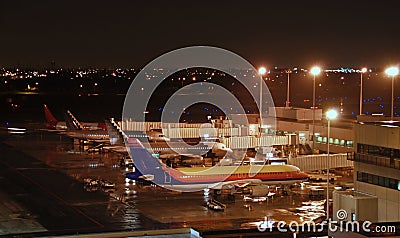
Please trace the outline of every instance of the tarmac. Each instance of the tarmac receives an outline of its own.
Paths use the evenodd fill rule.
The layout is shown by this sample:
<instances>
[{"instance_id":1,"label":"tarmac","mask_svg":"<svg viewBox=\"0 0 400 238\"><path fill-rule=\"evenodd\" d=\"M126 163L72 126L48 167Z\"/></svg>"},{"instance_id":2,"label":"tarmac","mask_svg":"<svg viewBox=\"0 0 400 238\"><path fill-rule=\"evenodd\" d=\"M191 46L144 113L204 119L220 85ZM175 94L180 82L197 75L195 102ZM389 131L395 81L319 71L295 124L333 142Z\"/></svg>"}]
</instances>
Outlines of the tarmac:
<instances>
[{"instance_id":1,"label":"tarmac","mask_svg":"<svg viewBox=\"0 0 400 238\"><path fill-rule=\"evenodd\" d=\"M35 131L23 135L11 136L0 142L0 199L4 202L0 209L0 235L48 236L86 234L108 232L157 230L177 228L192 228L200 232L253 229L267 217L271 221L293 221L302 222L321 219L324 215L323 197L309 198L308 191L315 185L311 183L295 187L286 195L281 195L281 189L276 189L277 193L261 202L245 201L240 193L233 198L223 195L217 199L227 205L225 211L216 211L208 209L205 204L212 194L206 195L202 192L188 193L173 192L153 185L145 185L127 182L124 175L130 168L121 167L119 163L121 155L114 153L87 153L87 147L80 147L71 139L53 132ZM86 178L106 179L115 183L115 189L106 189L85 187L83 181Z\"/></svg>"}]
</instances>

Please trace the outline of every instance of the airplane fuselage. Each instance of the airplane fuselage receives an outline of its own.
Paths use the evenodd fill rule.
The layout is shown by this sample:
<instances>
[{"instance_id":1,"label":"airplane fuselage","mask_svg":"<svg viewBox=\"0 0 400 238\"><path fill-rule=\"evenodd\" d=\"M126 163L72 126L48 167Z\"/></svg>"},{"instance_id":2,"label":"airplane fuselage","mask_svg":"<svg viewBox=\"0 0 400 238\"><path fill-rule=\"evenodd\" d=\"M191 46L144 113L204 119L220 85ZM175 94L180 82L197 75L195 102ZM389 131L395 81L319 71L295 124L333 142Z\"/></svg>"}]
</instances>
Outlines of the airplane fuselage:
<instances>
[{"instance_id":1,"label":"airplane fuselage","mask_svg":"<svg viewBox=\"0 0 400 238\"><path fill-rule=\"evenodd\" d=\"M251 183L256 184L290 184L306 180L310 177L305 173L301 172L296 166L288 165L268 165L226 166L221 166L194 168L187 168L175 169L167 166L151 155L140 141L136 139L131 139L128 144L130 151L130 155L136 168L134 172L128 173L125 176L130 179L142 179L150 181L162 187L184 191L193 191L199 189L212 188L219 189L226 185L233 184L240 186L239 183L247 184Z\"/></svg>"},{"instance_id":2,"label":"airplane fuselage","mask_svg":"<svg viewBox=\"0 0 400 238\"><path fill-rule=\"evenodd\" d=\"M309 176L305 173L301 172L297 167L290 165L246 165L242 166L223 166L205 167L183 168L175 169L164 166L157 169L162 169L164 173L164 178L155 182L162 187L173 189L188 189L220 188L225 183L235 182L240 183L247 183L251 182L255 184L277 185L280 184L292 184L302 182L308 180ZM146 174L146 176L150 176L150 174Z\"/></svg>"}]
</instances>

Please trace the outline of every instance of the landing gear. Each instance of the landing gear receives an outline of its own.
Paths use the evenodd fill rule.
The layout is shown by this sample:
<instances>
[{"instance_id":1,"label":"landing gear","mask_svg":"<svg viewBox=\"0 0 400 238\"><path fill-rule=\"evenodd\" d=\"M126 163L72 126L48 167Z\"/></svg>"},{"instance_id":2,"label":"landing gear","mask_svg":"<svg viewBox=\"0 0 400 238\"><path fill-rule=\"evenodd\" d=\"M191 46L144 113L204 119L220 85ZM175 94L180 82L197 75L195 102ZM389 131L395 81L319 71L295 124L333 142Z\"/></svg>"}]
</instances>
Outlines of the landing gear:
<instances>
[{"instance_id":1,"label":"landing gear","mask_svg":"<svg viewBox=\"0 0 400 238\"><path fill-rule=\"evenodd\" d=\"M281 191L282 196L288 196L289 192L288 190L291 190L289 189L291 188L286 185L282 185L282 193Z\"/></svg>"}]
</instances>

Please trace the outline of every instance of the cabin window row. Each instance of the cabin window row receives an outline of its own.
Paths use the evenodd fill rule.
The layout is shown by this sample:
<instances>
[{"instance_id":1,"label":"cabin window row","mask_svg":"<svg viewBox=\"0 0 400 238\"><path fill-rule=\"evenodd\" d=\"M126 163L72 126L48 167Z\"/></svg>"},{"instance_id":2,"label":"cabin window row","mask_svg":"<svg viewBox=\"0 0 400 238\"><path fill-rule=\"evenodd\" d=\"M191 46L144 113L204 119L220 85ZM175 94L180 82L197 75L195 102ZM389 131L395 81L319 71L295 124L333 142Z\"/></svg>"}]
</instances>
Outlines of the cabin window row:
<instances>
[{"instance_id":1,"label":"cabin window row","mask_svg":"<svg viewBox=\"0 0 400 238\"><path fill-rule=\"evenodd\" d=\"M181 148L172 148L167 147L163 148L148 148L153 150L156 151L161 151L166 150L168 151L172 149L173 150L188 150L186 149L191 150L209 150L209 148L208 147L204 147L188 148L183 147Z\"/></svg>"},{"instance_id":2,"label":"cabin window row","mask_svg":"<svg viewBox=\"0 0 400 238\"><path fill-rule=\"evenodd\" d=\"M226 177L235 175L239 177L245 177L249 175L249 173L236 173L234 174L219 174L201 175L188 175L180 176L180 178L198 178L206 176L215 176ZM287 172L258 172L260 173L255 173L254 175L258 174L259 175L267 174L270 175L277 175L282 174Z\"/></svg>"}]
</instances>

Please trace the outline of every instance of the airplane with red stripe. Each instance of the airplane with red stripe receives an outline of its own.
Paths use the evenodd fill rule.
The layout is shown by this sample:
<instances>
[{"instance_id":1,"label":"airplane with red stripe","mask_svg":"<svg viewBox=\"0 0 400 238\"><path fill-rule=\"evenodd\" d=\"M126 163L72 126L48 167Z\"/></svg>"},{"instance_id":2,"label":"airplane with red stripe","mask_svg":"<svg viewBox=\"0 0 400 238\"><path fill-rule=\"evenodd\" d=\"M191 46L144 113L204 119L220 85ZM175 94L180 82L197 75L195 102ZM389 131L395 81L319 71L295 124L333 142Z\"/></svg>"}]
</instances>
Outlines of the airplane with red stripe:
<instances>
[{"instance_id":1,"label":"airplane with red stripe","mask_svg":"<svg viewBox=\"0 0 400 238\"><path fill-rule=\"evenodd\" d=\"M130 151L130 155L133 160L135 171L126 174L126 178L136 180L145 180L166 188L179 191L198 191L204 189L221 189L234 186L243 187L250 185L281 185L298 183L308 180L309 176L305 173L300 171L298 167L291 165L272 165L268 164L262 165L219 166L209 167L173 168L167 166L152 156L139 140L131 138L127 140L127 146ZM268 193L267 190L262 192Z\"/></svg>"}]
</instances>

